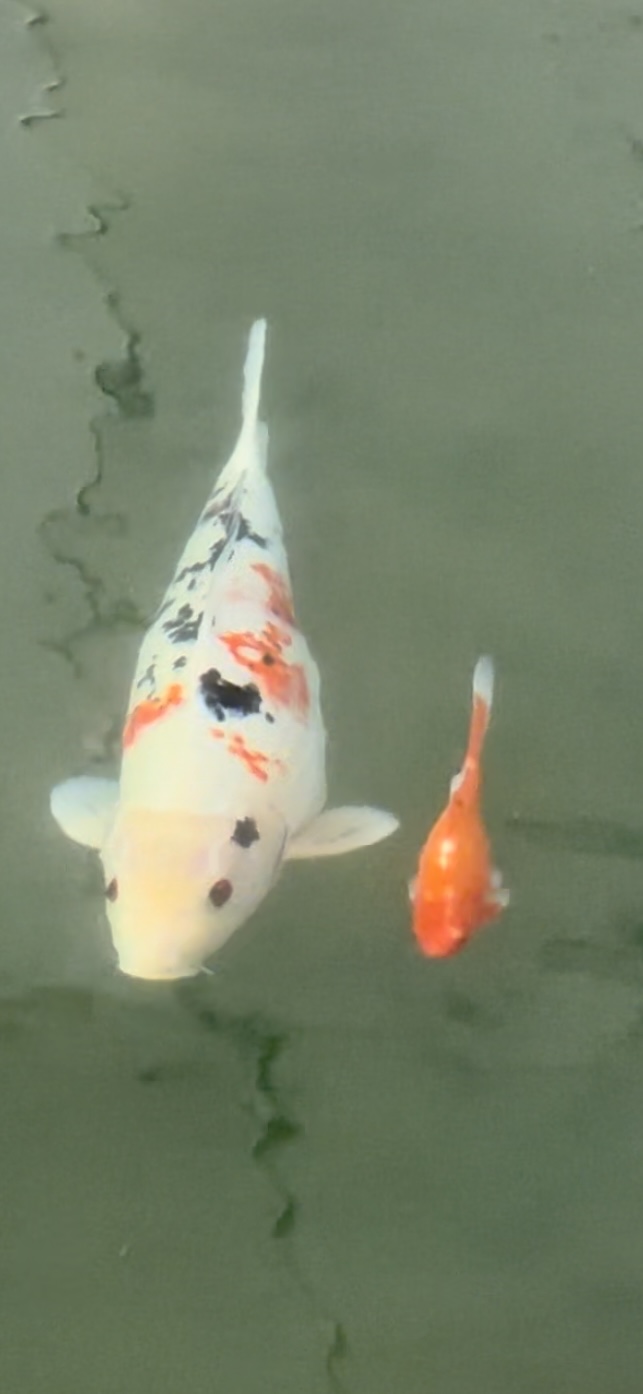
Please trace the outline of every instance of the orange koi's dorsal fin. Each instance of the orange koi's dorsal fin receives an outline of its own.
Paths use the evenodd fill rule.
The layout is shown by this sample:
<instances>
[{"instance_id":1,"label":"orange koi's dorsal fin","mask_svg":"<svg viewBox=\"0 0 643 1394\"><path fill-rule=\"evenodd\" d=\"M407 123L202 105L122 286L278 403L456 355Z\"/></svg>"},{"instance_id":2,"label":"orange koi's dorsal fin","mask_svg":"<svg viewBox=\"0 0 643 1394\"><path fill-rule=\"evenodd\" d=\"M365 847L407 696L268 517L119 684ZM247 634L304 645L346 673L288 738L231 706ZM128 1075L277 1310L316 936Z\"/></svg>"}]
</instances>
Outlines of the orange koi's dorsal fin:
<instances>
[{"instance_id":1,"label":"orange koi's dorsal fin","mask_svg":"<svg viewBox=\"0 0 643 1394\"><path fill-rule=\"evenodd\" d=\"M489 722L493 698L494 676L493 662L489 656L483 656L476 662L473 678L473 694L471 718L467 748L462 768L451 781L450 792L452 796L463 789L468 773L474 776L477 784L478 769L485 737Z\"/></svg>"}]
</instances>

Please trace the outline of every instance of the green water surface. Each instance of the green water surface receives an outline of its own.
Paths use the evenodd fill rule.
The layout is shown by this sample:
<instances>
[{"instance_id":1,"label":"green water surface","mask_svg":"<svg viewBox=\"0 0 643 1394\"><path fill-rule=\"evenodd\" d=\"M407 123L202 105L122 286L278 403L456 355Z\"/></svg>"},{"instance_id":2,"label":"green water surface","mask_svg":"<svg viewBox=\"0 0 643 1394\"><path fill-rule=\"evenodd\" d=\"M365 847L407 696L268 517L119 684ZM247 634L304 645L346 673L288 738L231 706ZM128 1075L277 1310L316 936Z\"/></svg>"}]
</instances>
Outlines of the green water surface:
<instances>
[{"instance_id":1,"label":"green water surface","mask_svg":"<svg viewBox=\"0 0 643 1394\"><path fill-rule=\"evenodd\" d=\"M643 1372L643 8L625 0L51 0L49 23L27 25L28 9L0 0L2 759L0 971L0 1388L4 1394L641 1394ZM287 534L299 613L322 670L332 802L377 802L400 813L403 829L389 842L343 860L295 865L220 958L214 978L180 989L128 983L114 976L95 861L60 837L47 812L49 786L70 773L111 764L139 637L237 428L240 366L249 322L262 313L271 323L264 406L271 426L271 471ZM472 664L486 650L497 660L497 701L485 761L485 809L496 856L513 895L511 910L452 962L426 963L411 944L405 885L463 751Z\"/></svg>"}]
</instances>

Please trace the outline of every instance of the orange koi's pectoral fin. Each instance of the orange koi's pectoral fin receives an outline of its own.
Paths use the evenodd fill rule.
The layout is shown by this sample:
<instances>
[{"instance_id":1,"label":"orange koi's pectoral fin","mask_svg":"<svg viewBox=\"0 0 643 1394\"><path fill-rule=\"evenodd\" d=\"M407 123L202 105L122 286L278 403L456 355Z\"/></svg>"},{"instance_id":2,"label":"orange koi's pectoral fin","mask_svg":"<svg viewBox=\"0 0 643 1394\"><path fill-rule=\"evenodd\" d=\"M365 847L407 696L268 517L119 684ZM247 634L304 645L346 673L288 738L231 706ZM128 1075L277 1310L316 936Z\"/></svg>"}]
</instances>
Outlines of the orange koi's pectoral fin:
<instances>
[{"instance_id":1,"label":"orange koi's pectoral fin","mask_svg":"<svg viewBox=\"0 0 643 1394\"><path fill-rule=\"evenodd\" d=\"M499 916L509 906L511 897L509 890L503 886L501 874L497 869L492 872L490 887L485 902L485 920L490 920Z\"/></svg>"}]
</instances>

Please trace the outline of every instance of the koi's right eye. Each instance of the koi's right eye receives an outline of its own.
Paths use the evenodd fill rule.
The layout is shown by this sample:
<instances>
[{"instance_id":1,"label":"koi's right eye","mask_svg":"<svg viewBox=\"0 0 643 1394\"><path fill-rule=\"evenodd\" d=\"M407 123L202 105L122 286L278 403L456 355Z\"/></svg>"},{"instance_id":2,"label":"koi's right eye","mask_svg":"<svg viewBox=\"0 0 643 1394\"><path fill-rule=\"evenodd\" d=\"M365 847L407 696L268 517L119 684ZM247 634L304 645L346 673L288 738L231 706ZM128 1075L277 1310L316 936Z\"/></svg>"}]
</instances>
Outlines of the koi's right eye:
<instances>
[{"instance_id":1,"label":"koi's right eye","mask_svg":"<svg viewBox=\"0 0 643 1394\"><path fill-rule=\"evenodd\" d=\"M118 886L116 878L112 878L105 888L105 898L111 902L116 901L118 894Z\"/></svg>"}]
</instances>

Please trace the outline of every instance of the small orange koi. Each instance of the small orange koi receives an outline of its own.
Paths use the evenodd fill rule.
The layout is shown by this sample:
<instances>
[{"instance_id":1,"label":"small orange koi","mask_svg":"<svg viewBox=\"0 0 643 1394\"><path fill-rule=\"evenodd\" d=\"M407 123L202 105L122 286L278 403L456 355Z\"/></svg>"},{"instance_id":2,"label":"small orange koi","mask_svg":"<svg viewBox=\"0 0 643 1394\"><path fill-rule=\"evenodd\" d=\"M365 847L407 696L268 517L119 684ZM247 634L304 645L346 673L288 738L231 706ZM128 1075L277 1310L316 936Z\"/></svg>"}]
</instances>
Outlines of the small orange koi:
<instances>
[{"instance_id":1,"label":"small orange koi","mask_svg":"<svg viewBox=\"0 0 643 1394\"><path fill-rule=\"evenodd\" d=\"M477 928L498 916L509 902L509 892L503 887L500 873L492 867L490 848L480 813L480 760L492 705L494 672L491 658L478 659L473 676L473 701L468 745L462 769L452 780L448 805L434 825L420 854L418 873L409 887L413 932L423 953L434 958L453 955L463 947Z\"/></svg>"}]
</instances>

